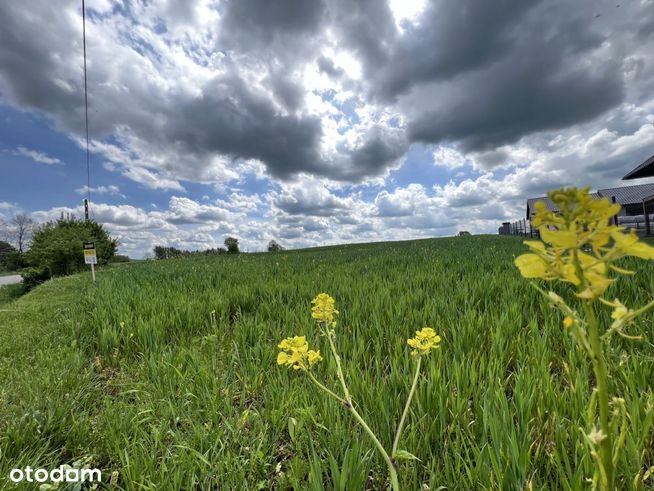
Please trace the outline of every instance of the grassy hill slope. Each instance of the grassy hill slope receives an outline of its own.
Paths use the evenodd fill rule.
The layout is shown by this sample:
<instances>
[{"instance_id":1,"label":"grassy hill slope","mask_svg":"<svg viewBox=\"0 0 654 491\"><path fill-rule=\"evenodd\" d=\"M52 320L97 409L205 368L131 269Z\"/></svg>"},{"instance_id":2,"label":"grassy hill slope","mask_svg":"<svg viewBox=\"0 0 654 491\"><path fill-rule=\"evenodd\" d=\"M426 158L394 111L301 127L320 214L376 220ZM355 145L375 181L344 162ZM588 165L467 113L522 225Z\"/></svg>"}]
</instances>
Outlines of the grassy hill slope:
<instances>
[{"instance_id":1,"label":"grassy hill slope","mask_svg":"<svg viewBox=\"0 0 654 491\"><path fill-rule=\"evenodd\" d=\"M115 470L122 489L364 489L383 489L387 473L371 443L337 403L327 399L302 376L276 366L277 343L285 336L305 335L325 352L324 340L318 337L309 314L310 300L321 291L335 296L341 315L336 332L346 375L359 410L388 447L410 384L412 362L405 340L424 325L434 327L443 338L442 348L427 362L401 444L421 460L401 464L403 488L498 489L580 489L592 471L581 437L592 372L562 327L559 315L547 307L516 271L511 260L525 248L517 238L485 236L345 246L266 254L191 258L125 265L100 271L95 286L86 274L50 281L24 297L0 307L0 488L12 467L54 467L82 459L102 469L105 481ZM619 472L624 487L654 463L654 335L651 316L640 319L632 331L646 335L642 342L614 341L610 355L612 391L626 399L632 422ZM654 265L632 261L639 274L615 286L615 294L628 304L643 305L654 293ZM327 356L315 374L332 387L333 362Z\"/></svg>"}]
</instances>

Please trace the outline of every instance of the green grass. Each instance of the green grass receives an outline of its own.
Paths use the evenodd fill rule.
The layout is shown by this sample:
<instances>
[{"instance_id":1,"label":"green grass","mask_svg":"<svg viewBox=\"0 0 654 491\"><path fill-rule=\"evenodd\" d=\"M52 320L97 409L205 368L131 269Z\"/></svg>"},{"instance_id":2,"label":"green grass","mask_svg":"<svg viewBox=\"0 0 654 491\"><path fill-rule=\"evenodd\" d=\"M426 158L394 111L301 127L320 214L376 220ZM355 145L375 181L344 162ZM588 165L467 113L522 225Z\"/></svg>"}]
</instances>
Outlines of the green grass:
<instances>
[{"instance_id":1,"label":"green grass","mask_svg":"<svg viewBox=\"0 0 654 491\"><path fill-rule=\"evenodd\" d=\"M24 288L22 284L13 284L11 285L0 286L0 307L20 297L24 292Z\"/></svg>"},{"instance_id":2,"label":"green grass","mask_svg":"<svg viewBox=\"0 0 654 491\"><path fill-rule=\"evenodd\" d=\"M542 302L513 266L512 259L524 250L520 239L509 237L469 237L335 247L267 254L230 255L127 264L99 271L97 284L91 284L88 274L50 281L25 296L4 306L0 323L0 486L12 467L53 467L89 456L106 479L117 470L121 489L384 489L387 472L366 435L337 403L325 397L304 376L276 366L277 343L285 336L303 334L326 355L315 375L335 388L333 361L310 319L310 299L323 291L335 296L339 310L338 343L350 389L362 415L389 449L408 390L413 367L406 341L421 326L434 326L443 338L441 349L427 360L400 445L421 459L400 465L402 489L493 489L584 489L594 470L580 437L592 384L592 370L561 325L561 317ZM624 397L632 420L619 468L620 489L630 489L633 478L654 464L654 335L651 316L645 316L630 330L646 337L638 343L615 338L608 353L612 394ZM644 305L654 294L654 265L639 261L626 262L639 273L616 284L612 293L630 306Z\"/></svg>"}]
</instances>

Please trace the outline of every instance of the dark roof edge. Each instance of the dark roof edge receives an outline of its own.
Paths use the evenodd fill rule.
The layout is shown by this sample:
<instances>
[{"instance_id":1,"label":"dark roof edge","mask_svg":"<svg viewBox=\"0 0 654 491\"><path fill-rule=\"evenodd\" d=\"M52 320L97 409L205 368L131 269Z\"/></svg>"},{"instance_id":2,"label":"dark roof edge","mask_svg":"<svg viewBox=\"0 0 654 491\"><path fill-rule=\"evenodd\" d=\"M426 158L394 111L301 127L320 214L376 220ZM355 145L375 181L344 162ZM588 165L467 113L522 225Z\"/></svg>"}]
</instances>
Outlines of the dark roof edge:
<instances>
[{"instance_id":1,"label":"dark roof edge","mask_svg":"<svg viewBox=\"0 0 654 491\"><path fill-rule=\"evenodd\" d=\"M651 156L641 164L624 176L621 180L626 180L635 179L654 176L654 155ZM651 165L652 169L648 169Z\"/></svg>"}]
</instances>

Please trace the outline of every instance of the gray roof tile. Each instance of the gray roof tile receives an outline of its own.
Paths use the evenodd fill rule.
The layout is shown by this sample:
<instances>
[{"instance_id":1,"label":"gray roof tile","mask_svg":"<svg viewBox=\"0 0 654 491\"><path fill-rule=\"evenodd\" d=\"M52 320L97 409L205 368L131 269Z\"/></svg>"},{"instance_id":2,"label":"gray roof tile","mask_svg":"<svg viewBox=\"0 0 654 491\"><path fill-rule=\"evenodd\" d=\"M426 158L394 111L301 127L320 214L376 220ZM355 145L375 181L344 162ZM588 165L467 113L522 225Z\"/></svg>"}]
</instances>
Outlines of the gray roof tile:
<instances>
[{"instance_id":1,"label":"gray roof tile","mask_svg":"<svg viewBox=\"0 0 654 491\"><path fill-rule=\"evenodd\" d=\"M615 195L616 202L622 205L636 204L640 204L644 198L654 195L654 183L647 184L644 184L613 188L601 189L597 192L603 197L610 199Z\"/></svg>"}]
</instances>

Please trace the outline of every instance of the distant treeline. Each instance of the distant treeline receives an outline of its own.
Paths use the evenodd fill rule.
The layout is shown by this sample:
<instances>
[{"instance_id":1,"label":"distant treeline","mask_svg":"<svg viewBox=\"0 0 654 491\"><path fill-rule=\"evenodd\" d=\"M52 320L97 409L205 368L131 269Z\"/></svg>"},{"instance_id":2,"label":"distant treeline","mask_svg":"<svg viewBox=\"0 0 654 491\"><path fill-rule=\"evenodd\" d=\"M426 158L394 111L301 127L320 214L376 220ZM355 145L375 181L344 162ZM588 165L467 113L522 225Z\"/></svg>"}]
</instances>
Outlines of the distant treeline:
<instances>
[{"instance_id":1,"label":"distant treeline","mask_svg":"<svg viewBox=\"0 0 654 491\"><path fill-rule=\"evenodd\" d=\"M155 260L156 259L167 259L179 257L206 255L218 255L227 253L226 249L221 247L199 251L195 251L183 250L173 247L155 246L153 250Z\"/></svg>"},{"instance_id":2,"label":"distant treeline","mask_svg":"<svg viewBox=\"0 0 654 491\"><path fill-rule=\"evenodd\" d=\"M219 247L217 248L212 248L200 251L194 251L184 250L169 246L155 246L153 250L154 258L157 259L167 259L181 257L204 255L219 255L229 253L240 253L238 239L229 236L224 242L226 248ZM271 240L267 247L268 252L274 252L283 251L284 249L281 245L274 240Z\"/></svg>"},{"instance_id":3,"label":"distant treeline","mask_svg":"<svg viewBox=\"0 0 654 491\"><path fill-rule=\"evenodd\" d=\"M155 259L168 259L178 257L182 257L200 255L218 255L228 253L240 253L239 248L238 239L233 237L229 237L225 239L224 244L226 248L213 248L201 251L193 251L183 250L168 246L155 246L153 250Z\"/></svg>"}]
</instances>

